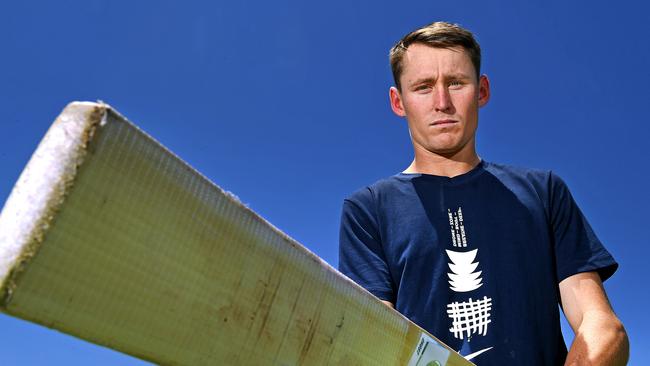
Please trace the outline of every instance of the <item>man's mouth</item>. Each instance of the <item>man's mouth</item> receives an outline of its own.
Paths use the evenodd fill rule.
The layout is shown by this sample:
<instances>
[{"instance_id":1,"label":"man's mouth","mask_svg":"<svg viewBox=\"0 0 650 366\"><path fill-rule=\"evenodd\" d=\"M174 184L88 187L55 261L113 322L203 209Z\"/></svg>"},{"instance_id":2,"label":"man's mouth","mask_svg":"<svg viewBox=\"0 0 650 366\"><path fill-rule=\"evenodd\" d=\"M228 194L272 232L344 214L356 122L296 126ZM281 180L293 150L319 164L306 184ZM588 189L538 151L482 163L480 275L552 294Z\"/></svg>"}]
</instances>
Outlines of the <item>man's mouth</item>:
<instances>
[{"instance_id":1,"label":"man's mouth","mask_svg":"<svg viewBox=\"0 0 650 366\"><path fill-rule=\"evenodd\" d=\"M437 120L430 124L432 126L443 126L451 124L457 123L458 121L450 119L440 119L442 120Z\"/></svg>"}]
</instances>

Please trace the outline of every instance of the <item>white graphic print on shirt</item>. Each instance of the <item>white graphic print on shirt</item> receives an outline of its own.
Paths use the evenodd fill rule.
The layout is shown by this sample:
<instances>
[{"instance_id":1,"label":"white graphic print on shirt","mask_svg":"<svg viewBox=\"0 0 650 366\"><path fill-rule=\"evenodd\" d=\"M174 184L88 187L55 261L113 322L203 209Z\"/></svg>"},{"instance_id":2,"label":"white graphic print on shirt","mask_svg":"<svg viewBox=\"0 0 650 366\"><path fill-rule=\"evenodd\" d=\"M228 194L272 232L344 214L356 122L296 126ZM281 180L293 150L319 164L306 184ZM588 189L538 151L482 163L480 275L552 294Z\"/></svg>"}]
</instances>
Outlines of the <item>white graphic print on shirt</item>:
<instances>
[{"instance_id":1,"label":"white graphic print on shirt","mask_svg":"<svg viewBox=\"0 0 650 366\"><path fill-rule=\"evenodd\" d=\"M492 298L485 296L481 299L473 299L469 295L467 300L461 302L455 301L447 305L447 313L452 322L452 326L449 330L455 338L470 341L473 334L484 336L487 334L492 307ZM467 251L445 250L449 260L448 264L450 272L448 272L450 290L460 293L469 293L483 286L482 271L477 270L480 263L476 261L478 249ZM468 248L468 240L465 230L462 208L460 207L455 211L448 210L448 214L453 248Z\"/></svg>"},{"instance_id":2,"label":"white graphic print on shirt","mask_svg":"<svg viewBox=\"0 0 650 366\"><path fill-rule=\"evenodd\" d=\"M482 286L482 279L480 276L482 271L475 272L478 266L479 262L474 262L478 249L475 249L468 252L457 252L446 250L446 252L451 261L448 265L451 272L448 273L450 288L456 292L467 292L475 290Z\"/></svg>"}]
</instances>

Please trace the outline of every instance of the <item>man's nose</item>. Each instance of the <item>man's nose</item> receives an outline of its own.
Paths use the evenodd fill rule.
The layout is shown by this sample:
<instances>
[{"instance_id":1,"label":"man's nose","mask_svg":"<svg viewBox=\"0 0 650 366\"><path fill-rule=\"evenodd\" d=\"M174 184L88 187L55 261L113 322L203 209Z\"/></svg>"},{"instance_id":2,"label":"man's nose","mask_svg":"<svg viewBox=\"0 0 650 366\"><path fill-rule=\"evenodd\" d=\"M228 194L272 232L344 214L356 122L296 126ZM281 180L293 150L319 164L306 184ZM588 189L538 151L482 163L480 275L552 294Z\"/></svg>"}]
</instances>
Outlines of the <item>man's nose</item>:
<instances>
[{"instance_id":1,"label":"man's nose","mask_svg":"<svg viewBox=\"0 0 650 366\"><path fill-rule=\"evenodd\" d=\"M435 89L434 98L435 98L434 105L436 111L446 111L451 110L452 104L449 92L446 87L439 87Z\"/></svg>"}]
</instances>

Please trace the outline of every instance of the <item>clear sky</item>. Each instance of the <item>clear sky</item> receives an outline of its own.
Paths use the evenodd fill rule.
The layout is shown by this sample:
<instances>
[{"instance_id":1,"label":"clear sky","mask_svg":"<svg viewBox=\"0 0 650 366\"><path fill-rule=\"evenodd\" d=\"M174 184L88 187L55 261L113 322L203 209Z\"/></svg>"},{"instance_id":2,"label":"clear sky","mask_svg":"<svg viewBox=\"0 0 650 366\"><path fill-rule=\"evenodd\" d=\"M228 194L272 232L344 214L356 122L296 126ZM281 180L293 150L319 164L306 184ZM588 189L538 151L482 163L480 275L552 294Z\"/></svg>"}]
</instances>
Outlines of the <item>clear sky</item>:
<instances>
[{"instance_id":1,"label":"clear sky","mask_svg":"<svg viewBox=\"0 0 650 366\"><path fill-rule=\"evenodd\" d=\"M621 266L606 285L612 304L627 328L631 341L631 365L650 364L648 259L650 255L646 207L650 207L648 155L650 80L650 9L646 2L629 0L607 1L343 1L254 0L232 1L4 1L0 7L0 197L3 203L42 136L63 107L72 100L104 100L222 187L238 195L243 202L336 267L337 261L338 224L342 199L357 188L403 170L413 157L405 122L390 112L387 91L392 82L387 57L388 49L406 32L435 20L455 21L475 32L483 50L483 71L491 78L492 100L480 113L478 152L487 161L555 170L566 181L591 224ZM143 362L51 330L0 314L0 351L4 365L137 365Z\"/></svg>"}]
</instances>

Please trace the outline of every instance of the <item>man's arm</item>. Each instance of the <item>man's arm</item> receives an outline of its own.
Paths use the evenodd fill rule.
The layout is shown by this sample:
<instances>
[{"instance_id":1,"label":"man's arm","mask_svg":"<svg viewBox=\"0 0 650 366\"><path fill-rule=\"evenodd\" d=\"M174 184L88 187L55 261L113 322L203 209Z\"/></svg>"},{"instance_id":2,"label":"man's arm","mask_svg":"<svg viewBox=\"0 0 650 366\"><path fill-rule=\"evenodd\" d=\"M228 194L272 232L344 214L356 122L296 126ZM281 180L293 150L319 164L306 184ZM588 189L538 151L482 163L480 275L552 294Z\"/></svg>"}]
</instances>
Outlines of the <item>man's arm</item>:
<instances>
[{"instance_id":1,"label":"man's arm","mask_svg":"<svg viewBox=\"0 0 650 366\"><path fill-rule=\"evenodd\" d=\"M597 272L586 272L571 276L561 281L559 286L563 311L575 334L575 337L568 354L565 366L596 365L626 365L629 355L629 341L623 325L614 313L605 293L600 277Z\"/></svg>"}]
</instances>

